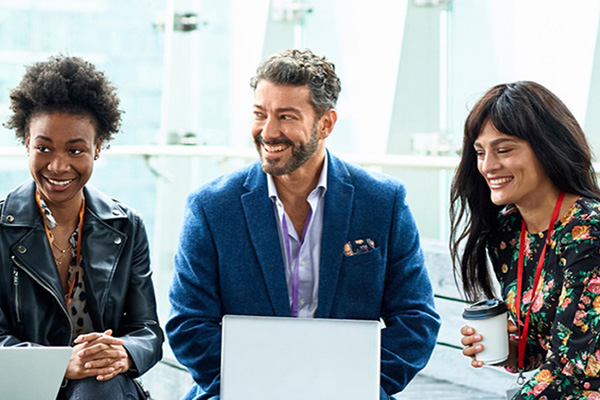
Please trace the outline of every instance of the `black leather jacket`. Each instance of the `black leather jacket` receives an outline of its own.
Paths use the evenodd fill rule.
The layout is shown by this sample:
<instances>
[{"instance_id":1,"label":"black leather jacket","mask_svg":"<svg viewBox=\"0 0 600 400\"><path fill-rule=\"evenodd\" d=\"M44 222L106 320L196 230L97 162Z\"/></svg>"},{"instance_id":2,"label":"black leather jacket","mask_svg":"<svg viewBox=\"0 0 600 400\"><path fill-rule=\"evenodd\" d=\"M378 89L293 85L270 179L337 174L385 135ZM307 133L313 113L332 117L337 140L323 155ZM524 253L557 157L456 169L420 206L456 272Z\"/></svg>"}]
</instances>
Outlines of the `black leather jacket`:
<instances>
[{"instance_id":1,"label":"black leather jacket","mask_svg":"<svg viewBox=\"0 0 600 400\"><path fill-rule=\"evenodd\" d=\"M143 223L139 215L127 207L92 188L85 186L84 191L86 202L82 241L82 249L87 305L96 332L113 329L113 336L121 338L135 365L133 376L144 373L161 359L164 336L158 322L154 291L151 276L148 242ZM0 346L70 346L74 339L60 280L43 224L43 220L35 199L35 183L31 181L23 184L9 193L5 200L0 201Z\"/></svg>"}]
</instances>

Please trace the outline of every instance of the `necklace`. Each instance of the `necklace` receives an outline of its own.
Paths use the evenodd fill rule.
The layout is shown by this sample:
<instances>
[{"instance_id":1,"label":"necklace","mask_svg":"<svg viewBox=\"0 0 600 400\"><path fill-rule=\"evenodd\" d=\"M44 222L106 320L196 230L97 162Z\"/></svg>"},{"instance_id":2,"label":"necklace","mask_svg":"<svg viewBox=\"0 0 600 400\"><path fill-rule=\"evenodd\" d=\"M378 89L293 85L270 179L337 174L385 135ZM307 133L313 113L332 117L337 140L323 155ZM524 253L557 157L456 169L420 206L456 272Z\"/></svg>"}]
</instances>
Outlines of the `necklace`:
<instances>
[{"instance_id":1,"label":"necklace","mask_svg":"<svg viewBox=\"0 0 600 400\"><path fill-rule=\"evenodd\" d=\"M73 248L72 239L73 241L72 237L76 233L74 232L70 235L69 244L66 248L63 249L59 247L56 243L54 239L54 235L52 233L50 229L48 231L51 240L50 242L52 247L53 247L58 250L61 254L57 257L54 257L55 261L57 264L57 266L62 266L63 262L66 256L72 253L67 253L69 250Z\"/></svg>"},{"instance_id":2,"label":"necklace","mask_svg":"<svg viewBox=\"0 0 600 400\"><path fill-rule=\"evenodd\" d=\"M63 254L65 253L72 248L72 245L70 243L69 246L67 248L63 249L62 249L56 244L54 240L53 239L52 244L53 246Z\"/></svg>"},{"instance_id":3,"label":"necklace","mask_svg":"<svg viewBox=\"0 0 600 400\"><path fill-rule=\"evenodd\" d=\"M57 258L58 257L54 257L55 261L58 265L62 265L63 258L66 256L66 251L69 249L64 249L66 250L61 250L61 255Z\"/></svg>"},{"instance_id":4,"label":"necklace","mask_svg":"<svg viewBox=\"0 0 600 400\"><path fill-rule=\"evenodd\" d=\"M57 245L52 232L51 229L48 229L51 241L50 242L52 246L60 252L60 254L58 257L54 257L55 261L56 262L58 266L62 266L63 259L67 256L67 251L68 251L73 248L73 244L71 243L71 239L69 239L69 245L64 249L61 248ZM72 237L75 232L73 232L70 236L70 238Z\"/></svg>"},{"instance_id":5,"label":"necklace","mask_svg":"<svg viewBox=\"0 0 600 400\"><path fill-rule=\"evenodd\" d=\"M45 212L39 193L36 190L36 201L41 212L44 218L42 218L47 237L51 247L56 247L62 254L58 257L54 257L55 262L57 263L57 267L61 265L64 257L68 250L76 245L75 249L72 255L75 259L75 267L80 265L81 257L81 246L85 208L85 199L83 199L79 213L79 223L76 229L77 235L76 243L72 242L73 234L71 237L70 242L70 246L63 250L55 245L54 244L54 239L46 217L46 216L52 212ZM70 299L77 279L75 273L70 280L69 287L65 297L67 308L69 305ZM54 223L53 229L56 225Z\"/></svg>"}]
</instances>

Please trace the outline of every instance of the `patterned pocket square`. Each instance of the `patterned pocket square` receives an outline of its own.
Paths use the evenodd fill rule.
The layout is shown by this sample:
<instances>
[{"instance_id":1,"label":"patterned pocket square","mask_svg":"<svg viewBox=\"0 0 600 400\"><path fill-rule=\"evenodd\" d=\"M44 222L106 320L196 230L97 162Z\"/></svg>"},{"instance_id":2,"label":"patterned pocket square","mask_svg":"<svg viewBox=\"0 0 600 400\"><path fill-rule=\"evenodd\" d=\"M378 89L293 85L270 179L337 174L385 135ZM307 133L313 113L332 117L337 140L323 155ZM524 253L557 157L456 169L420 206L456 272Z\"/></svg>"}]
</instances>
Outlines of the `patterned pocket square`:
<instances>
[{"instance_id":1,"label":"patterned pocket square","mask_svg":"<svg viewBox=\"0 0 600 400\"><path fill-rule=\"evenodd\" d=\"M344 249L344 254L347 256L353 256L358 254L365 253L375 248L375 242L369 238L364 239L358 239L353 241L349 241L345 244Z\"/></svg>"}]
</instances>

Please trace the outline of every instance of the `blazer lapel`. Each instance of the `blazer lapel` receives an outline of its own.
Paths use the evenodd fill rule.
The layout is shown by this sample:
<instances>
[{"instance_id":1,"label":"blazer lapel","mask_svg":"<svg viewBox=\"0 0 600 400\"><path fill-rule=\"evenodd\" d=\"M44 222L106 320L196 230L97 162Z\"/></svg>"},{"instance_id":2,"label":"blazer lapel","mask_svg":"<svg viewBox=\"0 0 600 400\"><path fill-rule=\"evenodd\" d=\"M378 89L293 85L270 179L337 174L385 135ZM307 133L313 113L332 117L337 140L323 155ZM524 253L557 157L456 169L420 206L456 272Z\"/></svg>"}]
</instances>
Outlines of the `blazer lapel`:
<instances>
[{"instance_id":1,"label":"blazer lapel","mask_svg":"<svg viewBox=\"0 0 600 400\"><path fill-rule=\"evenodd\" d=\"M249 173L245 185L249 192L241 196L244 213L248 227L250 238L253 244L273 307L274 315L279 316L290 316L289 300L281 249L272 201L268 197L266 176L260 168L260 164L256 163Z\"/></svg>"},{"instance_id":2,"label":"blazer lapel","mask_svg":"<svg viewBox=\"0 0 600 400\"><path fill-rule=\"evenodd\" d=\"M317 318L328 318L331 310L336 289L341 265L343 258L343 250L347 237L350 224L350 217L352 213L354 188L349 182L349 173L341 161L328 153L329 159L327 182L327 191L325 197L325 204L323 220L323 227L321 245L321 254L319 278L319 288Z\"/></svg>"}]
</instances>

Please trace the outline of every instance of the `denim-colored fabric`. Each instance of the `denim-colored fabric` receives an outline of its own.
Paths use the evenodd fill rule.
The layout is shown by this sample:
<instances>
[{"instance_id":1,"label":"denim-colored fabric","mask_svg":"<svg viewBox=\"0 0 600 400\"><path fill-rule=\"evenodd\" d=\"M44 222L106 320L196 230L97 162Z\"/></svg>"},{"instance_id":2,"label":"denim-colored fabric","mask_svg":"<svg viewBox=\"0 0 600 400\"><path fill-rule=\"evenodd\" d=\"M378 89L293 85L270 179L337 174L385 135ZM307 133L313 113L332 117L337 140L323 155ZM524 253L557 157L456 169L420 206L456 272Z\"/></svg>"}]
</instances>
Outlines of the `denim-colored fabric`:
<instances>
[{"instance_id":1,"label":"denim-colored fabric","mask_svg":"<svg viewBox=\"0 0 600 400\"><path fill-rule=\"evenodd\" d=\"M78 380L73 380L69 382L66 388L62 390L58 397L59 400L126 400L137 400L139 399L136 387L132 379L124 374L120 374L107 381L97 381L94 377Z\"/></svg>"},{"instance_id":2,"label":"denim-colored fabric","mask_svg":"<svg viewBox=\"0 0 600 400\"><path fill-rule=\"evenodd\" d=\"M317 318L384 320L386 327L382 332L381 375L382 397L401 391L430 358L441 322L434 308L432 288L425 265L416 225L406 202L404 185L392 178L370 173L342 161L328 153L329 165L323 222ZM228 176L221 177L196 191L188 199L179 247L175 256L175 270L169 296L173 308L166 329L172 350L180 362L188 368L197 384L189 392L186 399L218 399L220 376L221 319L225 314L289 316L290 310L283 261L272 202L268 196L266 176L258 162ZM373 241L374 246L370 250L352 255L345 254L345 245L361 239Z\"/></svg>"}]
</instances>

